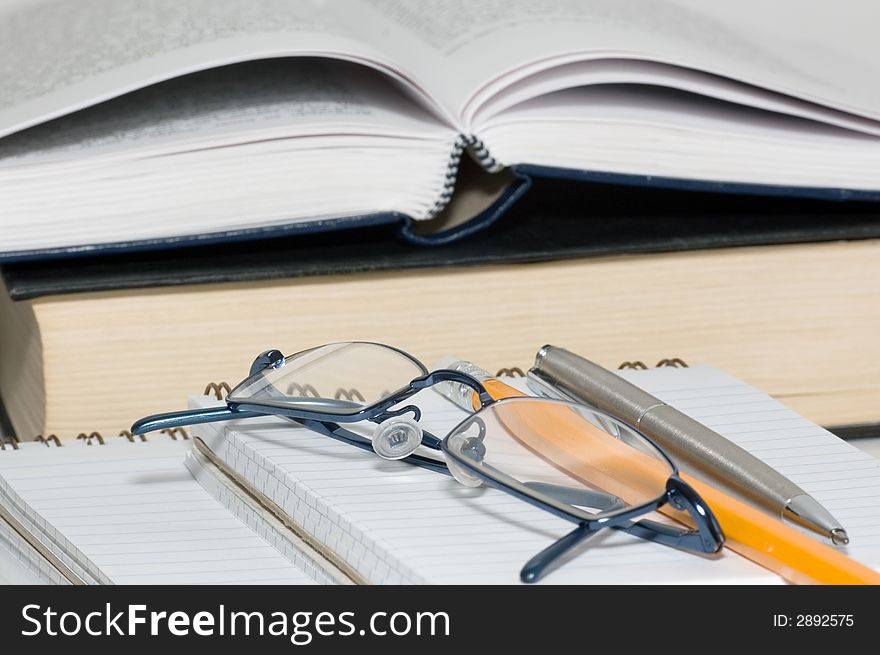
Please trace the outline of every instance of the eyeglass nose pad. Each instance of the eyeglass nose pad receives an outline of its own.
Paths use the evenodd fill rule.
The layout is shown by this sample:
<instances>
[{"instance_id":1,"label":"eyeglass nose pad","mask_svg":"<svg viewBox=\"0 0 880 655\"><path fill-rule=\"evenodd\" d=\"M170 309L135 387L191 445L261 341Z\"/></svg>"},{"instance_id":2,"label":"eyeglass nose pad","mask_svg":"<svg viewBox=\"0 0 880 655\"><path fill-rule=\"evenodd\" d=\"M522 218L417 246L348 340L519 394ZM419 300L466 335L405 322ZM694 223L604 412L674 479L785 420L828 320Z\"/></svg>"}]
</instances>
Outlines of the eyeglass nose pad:
<instances>
[{"instance_id":1,"label":"eyeglass nose pad","mask_svg":"<svg viewBox=\"0 0 880 655\"><path fill-rule=\"evenodd\" d=\"M449 470L455 480L464 486L472 488L476 488L482 486L482 480L471 473L450 458L446 462Z\"/></svg>"},{"instance_id":2,"label":"eyeglass nose pad","mask_svg":"<svg viewBox=\"0 0 880 655\"><path fill-rule=\"evenodd\" d=\"M377 425L374 431L372 442L373 449L381 458L389 460L396 460L404 458L412 454L421 444L423 433L421 426L412 418L405 416L398 416L389 418Z\"/></svg>"},{"instance_id":3,"label":"eyeglass nose pad","mask_svg":"<svg viewBox=\"0 0 880 655\"><path fill-rule=\"evenodd\" d=\"M469 437L465 437L461 435L455 435L451 437L451 446L460 452L478 461L482 459L485 454L485 447L479 438ZM455 461L452 456L447 456L446 461L447 467L455 480L464 486L473 488L480 487L483 483L482 479L475 475Z\"/></svg>"}]
</instances>

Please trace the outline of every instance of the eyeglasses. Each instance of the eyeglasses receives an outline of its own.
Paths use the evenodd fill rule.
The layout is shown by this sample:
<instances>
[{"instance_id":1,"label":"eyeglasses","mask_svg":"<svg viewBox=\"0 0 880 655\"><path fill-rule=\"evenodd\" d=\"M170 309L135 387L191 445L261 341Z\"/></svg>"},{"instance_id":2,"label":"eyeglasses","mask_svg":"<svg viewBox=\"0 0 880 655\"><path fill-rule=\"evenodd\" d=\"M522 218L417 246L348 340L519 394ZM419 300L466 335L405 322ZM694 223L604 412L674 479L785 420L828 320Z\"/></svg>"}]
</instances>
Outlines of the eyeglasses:
<instances>
[{"instance_id":1,"label":"eyeglasses","mask_svg":"<svg viewBox=\"0 0 880 655\"><path fill-rule=\"evenodd\" d=\"M713 513L695 491L680 478L675 464L650 438L612 416L574 402L526 396L494 400L478 379L464 372L450 369L429 370L408 352L370 341L327 344L286 357L276 350L265 351L254 360L248 377L229 392L225 407L189 410L144 417L131 426L134 434L201 423L273 415L282 416L316 432L393 460L399 459L430 470L451 475L462 485L493 487L577 525L575 529L532 558L521 571L522 581L536 581L569 550L604 528L614 528L651 541L689 551L711 553L720 549L724 539ZM422 412L417 404L407 402L415 393L442 383L450 385L459 398L470 398L475 410L440 439L419 424ZM680 528L644 518L648 512L669 507L694 528ZM371 437L349 428L363 423L374 424Z\"/></svg>"}]
</instances>

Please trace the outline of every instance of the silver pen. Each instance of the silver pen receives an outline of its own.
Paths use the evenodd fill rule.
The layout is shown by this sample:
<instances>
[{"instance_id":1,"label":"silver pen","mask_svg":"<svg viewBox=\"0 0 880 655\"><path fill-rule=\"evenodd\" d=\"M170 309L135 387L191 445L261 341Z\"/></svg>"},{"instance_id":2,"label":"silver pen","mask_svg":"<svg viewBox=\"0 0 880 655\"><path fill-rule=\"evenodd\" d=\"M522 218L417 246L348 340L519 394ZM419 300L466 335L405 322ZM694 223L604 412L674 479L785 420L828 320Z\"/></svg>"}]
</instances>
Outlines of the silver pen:
<instances>
[{"instance_id":1,"label":"silver pen","mask_svg":"<svg viewBox=\"0 0 880 655\"><path fill-rule=\"evenodd\" d=\"M838 546L850 543L845 529L820 503L789 479L753 455L707 427L601 366L564 349L547 345L538 352L534 367L528 371L529 382L541 393L580 401L628 422L656 441L683 470L753 503L784 519L808 528L830 539Z\"/></svg>"}]
</instances>

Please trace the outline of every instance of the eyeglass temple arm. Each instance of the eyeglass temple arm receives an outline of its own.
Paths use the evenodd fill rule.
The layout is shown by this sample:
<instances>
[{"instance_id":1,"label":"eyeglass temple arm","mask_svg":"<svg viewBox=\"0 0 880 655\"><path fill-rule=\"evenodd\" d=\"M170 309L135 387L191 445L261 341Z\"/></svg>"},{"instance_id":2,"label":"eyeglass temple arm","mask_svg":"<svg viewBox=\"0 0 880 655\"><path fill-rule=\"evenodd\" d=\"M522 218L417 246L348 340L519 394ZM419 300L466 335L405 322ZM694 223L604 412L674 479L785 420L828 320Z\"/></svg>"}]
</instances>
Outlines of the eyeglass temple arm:
<instances>
[{"instance_id":1,"label":"eyeglass temple arm","mask_svg":"<svg viewBox=\"0 0 880 655\"><path fill-rule=\"evenodd\" d=\"M187 410L157 414L144 417L138 420L132 425L130 430L133 435L141 435L152 431L227 420L265 416L265 412L245 410L235 410L226 406ZM264 352L257 356L251 365L249 375L251 376L268 367L274 368L284 363L284 355L275 348Z\"/></svg>"},{"instance_id":2,"label":"eyeglass temple arm","mask_svg":"<svg viewBox=\"0 0 880 655\"><path fill-rule=\"evenodd\" d=\"M526 482L525 486L565 503L585 507L590 507L603 511L612 511L624 508L625 504L618 496L600 491L568 487L561 485L538 482ZM592 528L585 524L580 524L575 530L558 540L529 560L521 571L521 581L526 582L535 582L545 574L551 565L558 561L566 552L577 545L602 528ZM637 536L654 540L655 533L650 527L638 528ZM629 532L636 528L636 523L612 527ZM661 524L648 522L661 528L666 528Z\"/></svg>"},{"instance_id":3,"label":"eyeglass temple arm","mask_svg":"<svg viewBox=\"0 0 880 655\"><path fill-rule=\"evenodd\" d=\"M234 410L226 406L187 410L151 415L137 420L131 427L132 435L138 435L157 430L166 429L211 422L267 416L266 412L261 412L246 410Z\"/></svg>"},{"instance_id":4,"label":"eyeglass temple arm","mask_svg":"<svg viewBox=\"0 0 880 655\"><path fill-rule=\"evenodd\" d=\"M592 527L585 523L581 523L578 527L549 546L530 559L521 570L520 575L521 582L532 583L540 579L547 571L550 566L556 562L567 552L602 529L602 527Z\"/></svg>"},{"instance_id":5,"label":"eyeglass temple arm","mask_svg":"<svg viewBox=\"0 0 880 655\"><path fill-rule=\"evenodd\" d=\"M602 529L602 527L591 527L587 524L580 524L576 529L561 538L530 559L521 570L520 577L523 582L530 583L538 581L565 553ZM690 550L703 550L695 546L694 541L700 537L696 532L677 528L650 520L643 519L626 525L609 526L613 528L643 539L668 546Z\"/></svg>"},{"instance_id":6,"label":"eyeglass temple arm","mask_svg":"<svg viewBox=\"0 0 880 655\"><path fill-rule=\"evenodd\" d=\"M717 552L723 544L724 538L721 529L713 515L696 491L676 476L672 476L667 484L667 499L677 509L689 512L696 525L696 529L679 528L646 519L625 524L608 526L649 541L684 550L711 553ZM602 528L582 523L574 530L558 540L529 560L522 569L520 574L522 582L535 582L543 576L549 568L566 553ZM620 500L610 494L572 489L555 485L529 482L528 486L568 503L595 507L606 511L615 509ZM602 506L603 497L607 506Z\"/></svg>"},{"instance_id":7,"label":"eyeglass temple arm","mask_svg":"<svg viewBox=\"0 0 880 655\"><path fill-rule=\"evenodd\" d=\"M523 582L529 583L536 582L547 573L550 567L554 564L567 552L598 532L602 527L591 527L587 524L580 524L576 529L561 538L530 559L521 570L520 577ZM700 538L695 532L677 528L653 521L644 519L627 525L609 526L645 540L665 545L690 550L703 550L694 547L693 540Z\"/></svg>"}]
</instances>

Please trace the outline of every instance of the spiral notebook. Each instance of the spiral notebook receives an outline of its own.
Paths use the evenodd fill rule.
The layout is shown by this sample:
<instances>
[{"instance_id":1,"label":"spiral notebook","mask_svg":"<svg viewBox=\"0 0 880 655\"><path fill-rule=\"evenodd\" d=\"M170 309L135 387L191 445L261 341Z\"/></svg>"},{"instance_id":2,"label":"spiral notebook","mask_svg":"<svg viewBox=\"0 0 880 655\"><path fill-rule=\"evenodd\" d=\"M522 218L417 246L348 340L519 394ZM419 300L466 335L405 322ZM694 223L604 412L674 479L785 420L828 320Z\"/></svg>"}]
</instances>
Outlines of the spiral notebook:
<instances>
[{"instance_id":1,"label":"spiral notebook","mask_svg":"<svg viewBox=\"0 0 880 655\"><path fill-rule=\"evenodd\" d=\"M470 490L439 474L379 458L278 419L266 418L193 426L191 440L184 433L151 435L147 441L95 435L61 445L52 441L2 445L0 467L0 556L15 560L29 575L22 580L52 583L187 583L517 583L521 564L569 529L568 523L492 489ZM620 374L713 428L782 471L818 499L848 528L852 541L846 552L872 567L880 568L880 461L856 449L747 384L709 367L639 369L634 363ZM713 558L695 556L610 531L597 537L544 579L548 583L778 583L780 579L730 551ZM429 389L415 396L427 428L440 435L460 419L462 411ZM193 407L220 403L216 397L192 397ZM522 377L504 380L526 391ZM218 396L228 389L219 384L212 389Z\"/></svg>"},{"instance_id":2,"label":"spiral notebook","mask_svg":"<svg viewBox=\"0 0 880 655\"><path fill-rule=\"evenodd\" d=\"M269 417L193 427L193 435L207 447L233 477L287 519L287 525L358 581L373 583L517 583L520 568L531 557L571 529L569 523L493 489L465 489L449 477L400 462L392 462L301 428L281 418ZM641 370L636 362L619 374L714 429L784 473L820 501L846 526L852 539L847 554L875 568L880 568L880 461L850 445L756 389L720 371L707 367L677 368L675 359L667 367ZM727 549L717 558L696 556L608 530L545 578L546 583L777 583L781 579ZM423 412L421 421L435 434L445 434L465 413L431 390L425 390L413 397ZM192 406L206 406L216 401L197 396L190 401ZM191 456L186 465L199 472L201 460ZM522 377L504 379L526 391Z\"/></svg>"},{"instance_id":3,"label":"spiral notebook","mask_svg":"<svg viewBox=\"0 0 880 655\"><path fill-rule=\"evenodd\" d=\"M253 526L263 522L255 514L216 500L182 465L190 442L158 434L147 441L130 441L122 437L103 439L96 435L78 442L5 444L0 461L0 556L14 559L25 572L17 581L86 584L307 584L332 581L330 575L304 550L266 540Z\"/></svg>"}]
</instances>

